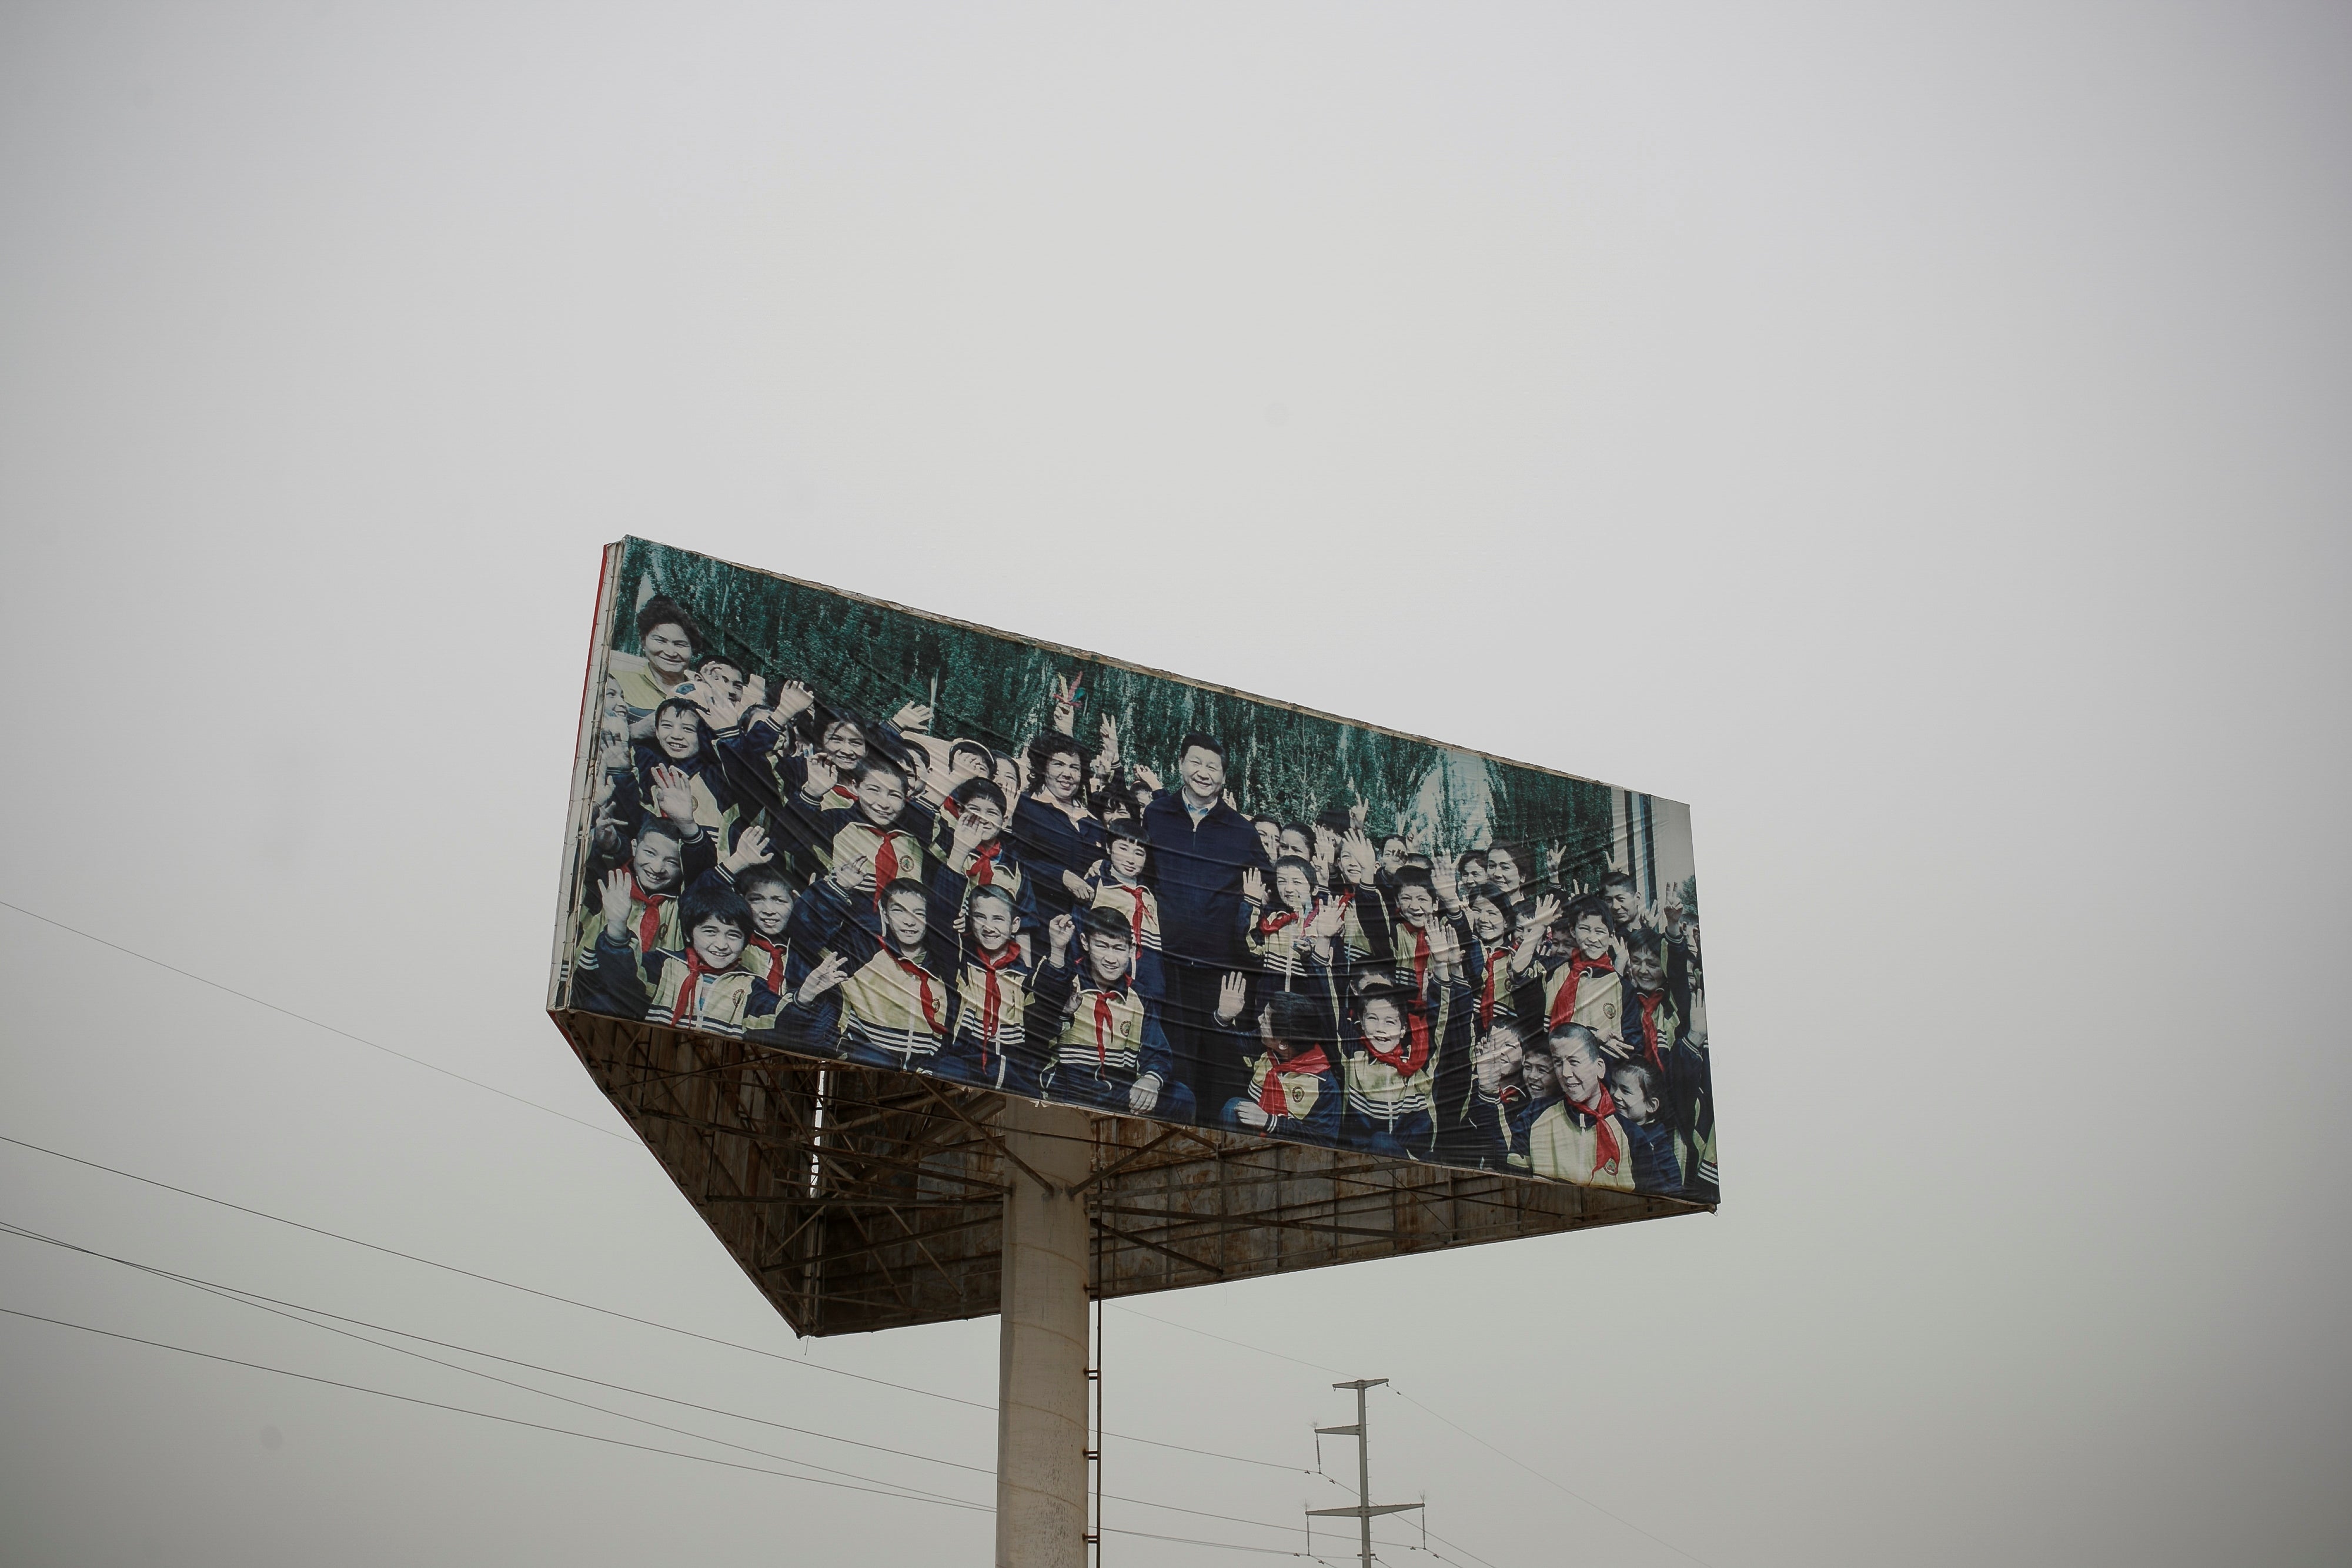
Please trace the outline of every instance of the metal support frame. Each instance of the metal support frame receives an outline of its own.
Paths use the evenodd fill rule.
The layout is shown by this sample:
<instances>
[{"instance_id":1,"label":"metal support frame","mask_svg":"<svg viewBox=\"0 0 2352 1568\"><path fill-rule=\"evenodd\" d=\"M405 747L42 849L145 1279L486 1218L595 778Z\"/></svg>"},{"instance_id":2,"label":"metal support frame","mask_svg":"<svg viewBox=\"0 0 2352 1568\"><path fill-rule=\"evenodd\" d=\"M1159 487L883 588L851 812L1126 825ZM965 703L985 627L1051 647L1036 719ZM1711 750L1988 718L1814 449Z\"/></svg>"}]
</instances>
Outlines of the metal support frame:
<instances>
[{"instance_id":1,"label":"metal support frame","mask_svg":"<svg viewBox=\"0 0 2352 1568\"><path fill-rule=\"evenodd\" d=\"M1042 1149L1081 1151L1076 1176L1055 1180L1045 1155L1006 1139L1014 1100L930 1078L795 1056L766 1044L563 1010L554 1015L587 1069L761 1291L798 1333L828 1335L988 1315L1000 1309L1005 1194L1022 1185L1055 1186L1084 1207L1094 1295L1107 1300L1224 1281L1698 1211L1701 1207L1665 1197L1591 1190L1492 1172L1471 1172L1116 1115L1068 1111L1078 1132L1046 1137Z\"/></svg>"}]
</instances>

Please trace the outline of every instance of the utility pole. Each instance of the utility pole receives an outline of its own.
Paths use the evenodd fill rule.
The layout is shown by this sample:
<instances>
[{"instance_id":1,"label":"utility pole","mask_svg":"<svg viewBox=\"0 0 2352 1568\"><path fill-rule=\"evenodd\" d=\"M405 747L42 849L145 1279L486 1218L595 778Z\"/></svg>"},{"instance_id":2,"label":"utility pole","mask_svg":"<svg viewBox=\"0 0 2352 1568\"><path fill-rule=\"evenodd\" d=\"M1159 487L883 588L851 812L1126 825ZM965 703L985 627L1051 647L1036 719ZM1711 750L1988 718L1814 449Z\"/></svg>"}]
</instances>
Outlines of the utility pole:
<instances>
[{"instance_id":1,"label":"utility pole","mask_svg":"<svg viewBox=\"0 0 2352 1568\"><path fill-rule=\"evenodd\" d=\"M1360 1568L1371 1568L1373 1558L1370 1528L1371 1517L1423 1508L1422 1503L1370 1504L1369 1497L1369 1439L1366 1412L1366 1392L1370 1387L1386 1385L1387 1378L1334 1384L1333 1388L1355 1390L1359 1418L1353 1426L1315 1428L1318 1435L1347 1435L1358 1437L1360 1462L1359 1504L1355 1507L1307 1511L1309 1517L1351 1517L1360 1521Z\"/></svg>"}]
</instances>

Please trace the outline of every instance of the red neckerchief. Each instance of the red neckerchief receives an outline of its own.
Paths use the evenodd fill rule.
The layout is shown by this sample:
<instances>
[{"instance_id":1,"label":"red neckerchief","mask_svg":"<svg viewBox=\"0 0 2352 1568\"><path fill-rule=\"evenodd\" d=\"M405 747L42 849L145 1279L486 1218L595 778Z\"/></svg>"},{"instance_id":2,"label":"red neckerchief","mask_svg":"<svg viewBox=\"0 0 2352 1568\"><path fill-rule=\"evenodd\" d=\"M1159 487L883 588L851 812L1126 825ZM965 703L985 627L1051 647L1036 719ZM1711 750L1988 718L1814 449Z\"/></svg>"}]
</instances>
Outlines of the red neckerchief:
<instances>
[{"instance_id":1,"label":"red neckerchief","mask_svg":"<svg viewBox=\"0 0 2352 1568\"><path fill-rule=\"evenodd\" d=\"M944 1030L936 1011L930 975L927 969L886 946L883 950L904 972L918 978L919 1003L927 1023L934 1036L943 1035Z\"/></svg>"},{"instance_id":2,"label":"red neckerchief","mask_svg":"<svg viewBox=\"0 0 2352 1568\"><path fill-rule=\"evenodd\" d=\"M1263 917L1258 925L1261 936L1272 936L1300 918L1296 913L1286 910L1282 913Z\"/></svg>"},{"instance_id":3,"label":"red neckerchief","mask_svg":"<svg viewBox=\"0 0 2352 1568\"><path fill-rule=\"evenodd\" d=\"M1619 1163L1622 1153L1612 1128L1612 1121L1617 1110L1605 1084L1597 1091L1597 1100L1591 1105L1569 1102L1571 1109L1592 1118L1596 1133L1596 1151L1591 1174L1597 1175Z\"/></svg>"},{"instance_id":4,"label":"red neckerchief","mask_svg":"<svg viewBox=\"0 0 2352 1568\"><path fill-rule=\"evenodd\" d=\"M656 894L646 892L632 872L632 888L644 905L638 934L640 954L650 953L657 948L662 922L661 907L676 896L668 894Z\"/></svg>"},{"instance_id":5,"label":"red neckerchief","mask_svg":"<svg viewBox=\"0 0 2352 1568\"><path fill-rule=\"evenodd\" d=\"M879 841L873 860L873 896L877 912L881 909L888 886L897 879L899 867L895 840L899 831L894 828L878 828L861 819L859 824L877 833Z\"/></svg>"},{"instance_id":6,"label":"red neckerchief","mask_svg":"<svg viewBox=\"0 0 2352 1568\"><path fill-rule=\"evenodd\" d=\"M1421 1016L1420 1007L1416 1004L1404 1009L1408 1027L1405 1045L1395 1052L1385 1051L1360 1034L1368 1054L1395 1070L1402 1077L1409 1080L1418 1074L1428 1062L1429 1041L1426 1019Z\"/></svg>"},{"instance_id":7,"label":"red neckerchief","mask_svg":"<svg viewBox=\"0 0 2352 1568\"><path fill-rule=\"evenodd\" d=\"M985 848L977 852L967 874L971 885L977 887L993 886L994 875L993 865L1003 848L1002 839L991 841Z\"/></svg>"},{"instance_id":8,"label":"red neckerchief","mask_svg":"<svg viewBox=\"0 0 2352 1568\"><path fill-rule=\"evenodd\" d=\"M1568 1022L1574 1012L1580 978L1587 973L1614 973L1612 961L1606 953L1596 958L1588 958L1579 947L1573 953L1567 965L1568 975L1555 1001L1548 1025L1555 1030Z\"/></svg>"},{"instance_id":9,"label":"red neckerchief","mask_svg":"<svg viewBox=\"0 0 2352 1568\"><path fill-rule=\"evenodd\" d=\"M719 972L705 966L690 943L685 948L683 956L688 973L670 1009L670 1022L682 1028L690 1025L694 1016L693 1008L700 979L704 975Z\"/></svg>"},{"instance_id":10,"label":"red neckerchief","mask_svg":"<svg viewBox=\"0 0 2352 1568\"><path fill-rule=\"evenodd\" d=\"M1139 885L1112 881L1097 884L1101 890L1114 891L1126 894L1131 901L1131 955L1129 973L1131 977L1139 973L1140 956L1144 946L1141 936L1147 903L1147 892Z\"/></svg>"},{"instance_id":11,"label":"red neckerchief","mask_svg":"<svg viewBox=\"0 0 2352 1568\"><path fill-rule=\"evenodd\" d=\"M992 1046L998 1029L1002 1008L1002 993L998 976L1021 957L1018 943L1009 940L995 957L975 948L973 957L984 973L984 992L982 1017L982 1066L984 1071L989 1067Z\"/></svg>"},{"instance_id":12,"label":"red neckerchief","mask_svg":"<svg viewBox=\"0 0 2352 1568\"><path fill-rule=\"evenodd\" d=\"M1094 1023L1098 1071L1107 1063L1107 1039L1116 1037L1116 1021L1110 1000L1115 994L1124 996L1124 992L1115 993L1106 988L1097 988L1096 995Z\"/></svg>"},{"instance_id":13,"label":"red neckerchief","mask_svg":"<svg viewBox=\"0 0 2352 1568\"><path fill-rule=\"evenodd\" d=\"M770 991L781 997L783 993L782 979L787 945L775 943L755 934L749 938L749 945L766 953L769 956L764 980Z\"/></svg>"},{"instance_id":14,"label":"red neckerchief","mask_svg":"<svg viewBox=\"0 0 2352 1568\"><path fill-rule=\"evenodd\" d=\"M1491 1028L1496 1004L1496 990L1498 969L1507 962L1508 955L1499 951L1488 956L1482 994L1477 1011L1478 1027L1482 1032Z\"/></svg>"},{"instance_id":15,"label":"red neckerchief","mask_svg":"<svg viewBox=\"0 0 2352 1568\"><path fill-rule=\"evenodd\" d=\"M1664 992L1643 992L1636 990L1633 995L1640 1007L1639 1024L1647 1055L1653 1066L1664 1069L1659 1046L1659 1030L1655 1014L1658 1007L1664 998Z\"/></svg>"},{"instance_id":16,"label":"red neckerchief","mask_svg":"<svg viewBox=\"0 0 2352 1568\"><path fill-rule=\"evenodd\" d=\"M1286 1092L1279 1082L1283 1074L1318 1074L1329 1071L1328 1061L1319 1045L1284 1062L1275 1062L1270 1054L1256 1103L1271 1118L1288 1114Z\"/></svg>"},{"instance_id":17,"label":"red neckerchief","mask_svg":"<svg viewBox=\"0 0 2352 1568\"><path fill-rule=\"evenodd\" d=\"M1430 953L1430 944L1425 928L1421 926L1407 926L1413 934L1415 947L1412 960L1414 988L1416 998L1426 995L1426 974ZM1425 1061L1429 1052L1428 1022L1424 1012L1418 1007L1407 1010L1406 1018L1408 1029L1413 1041L1413 1060L1417 1062Z\"/></svg>"}]
</instances>

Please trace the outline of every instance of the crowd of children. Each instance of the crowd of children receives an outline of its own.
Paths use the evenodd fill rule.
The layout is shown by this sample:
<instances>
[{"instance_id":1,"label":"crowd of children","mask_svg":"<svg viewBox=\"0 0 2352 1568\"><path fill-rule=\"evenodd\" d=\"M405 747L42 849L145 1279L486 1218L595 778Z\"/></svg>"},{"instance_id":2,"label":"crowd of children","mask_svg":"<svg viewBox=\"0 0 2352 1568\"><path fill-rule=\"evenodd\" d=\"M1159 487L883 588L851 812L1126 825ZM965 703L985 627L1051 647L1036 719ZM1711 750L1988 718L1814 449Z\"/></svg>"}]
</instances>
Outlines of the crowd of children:
<instances>
[{"instance_id":1,"label":"crowd of children","mask_svg":"<svg viewBox=\"0 0 2352 1568\"><path fill-rule=\"evenodd\" d=\"M573 1006L1107 1110L1587 1185L1715 1201L1715 1129L1697 917L1680 893L1646 904L1622 872L1588 887L1561 877L1559 850L1503 841L1433 857L1407 835L1372 838L1360 804L1296 820L1248 814L1226 788L1224 745L1206 733L1181 737L1168 779L1122 750L1110 718L1092 746L1077 740L1080 693L1066 683L1054 693L1051 727L1013 754L967 737L937 738L922 704L870 721L712 652L691 615L656 597L636 617L644 659L604 681L583 901L568 969Z\"/></svg>"}]
</instances>

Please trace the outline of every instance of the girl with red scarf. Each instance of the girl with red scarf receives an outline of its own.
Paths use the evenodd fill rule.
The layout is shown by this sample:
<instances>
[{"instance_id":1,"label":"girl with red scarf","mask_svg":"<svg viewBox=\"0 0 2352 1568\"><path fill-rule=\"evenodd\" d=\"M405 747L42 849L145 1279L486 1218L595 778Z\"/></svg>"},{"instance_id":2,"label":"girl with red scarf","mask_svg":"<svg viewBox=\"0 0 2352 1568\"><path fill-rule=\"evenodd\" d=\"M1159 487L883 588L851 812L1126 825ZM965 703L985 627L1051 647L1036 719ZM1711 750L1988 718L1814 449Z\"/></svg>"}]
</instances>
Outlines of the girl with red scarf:
<instances>
[{"instance_id":1,"label":"girl with red scarf","mask_svg":"<svg viewBox=\"0 0 2352 1568\"><path fill-rule=\"evenodd\" d=\"M1286 854L1274 864L1274 892L1279 906L1253 920L1245 941L1269 987L1294 992L1307 977L1309 958L1319 940L1313 928L1323 905L1317 893L1313 867L1307 859ZM1255 912L1265 904L1266 889L1264 875L1253 867L1243 873L1244 902ZM1319 937L1321 956L1328 963L1331 947L1328 933Z\"/></svg>"},{"instance_id":2,"label":"girl with red scarf","mask_svg":"<svg viewBox=\"0 0 2352 1568\"><path fill-rule=\"evenodd\" d=\"M1223 1110L1225 1125L1240 1132L1328 1144L1338 1141L1342 1098L1328 1038L1328 1014L1315 999L1301 991L1276 991L1268 997L1258 1010L1258 1035L1263 1052L1251 1061L1251 1076L1245 1094L1228 1101Z\"/></svg>"},{"instance_id":3,"label":"girl with red scarf","mask_svg":"<svg viewBox=\"0 0 2352 1568\"><path fill-rule=\"evenodd\" d=\"M1424 999L1391 984L1374 982L1360 991L1353 1018L1342 1039L1341 1077L1350 1146L1394 1158L1428 1158L1434 1151L1441 1060L1455 1054L1444 1049L1465 1015L1457 987L1435 987L1434 1015Z\"/></svg>"},{"instance_id":4,"label":"girl with red scarf","mask_svg":"<svg viewBox=\"0 0 2352 1568\"><path fill-rule=\"evenodd\" d=\"M1105 909L1129 921L1134 956L1133 980L1139 990L1157 1004L1166 1000L1158 895L1142 882L1149 856L1149 845L1139 822L1130 815L1110 818L1103 823L1104 855L1093 863L1082 882L1087 895L1077 906Z\"/></svg>"}]
</instances>

